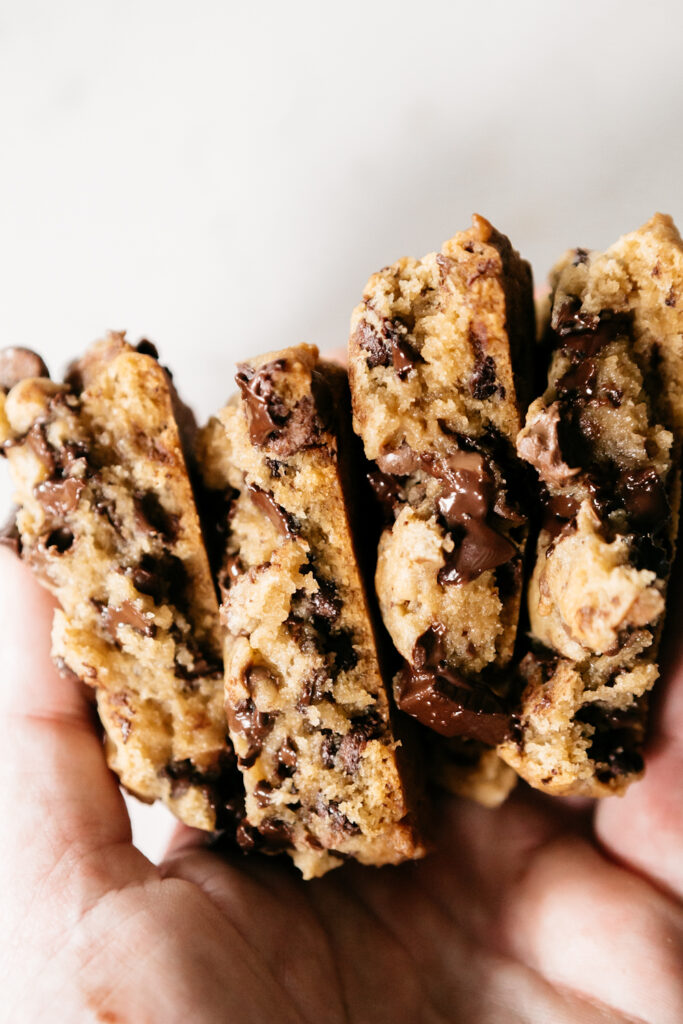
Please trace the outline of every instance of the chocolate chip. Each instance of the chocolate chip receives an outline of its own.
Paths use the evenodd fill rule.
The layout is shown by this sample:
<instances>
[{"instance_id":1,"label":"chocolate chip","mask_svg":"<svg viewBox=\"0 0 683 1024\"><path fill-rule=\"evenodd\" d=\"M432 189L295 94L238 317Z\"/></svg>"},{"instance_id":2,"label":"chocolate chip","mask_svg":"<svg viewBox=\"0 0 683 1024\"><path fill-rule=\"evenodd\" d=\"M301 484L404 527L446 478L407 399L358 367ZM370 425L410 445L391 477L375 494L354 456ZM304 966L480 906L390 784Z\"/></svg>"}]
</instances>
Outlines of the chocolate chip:
<instances>
[{"instance_id":1,"label":"chocolate chip","mask_svg":"<svg viewBox=\"0 0 683 1024\"><path fill-rule=\"evenodd\" d=\"M358 662L358 656L355 649L353 634L348 630L341 630L337 632L330 633L326 643L326 650L333 658L333 669L336 674L349 671L355 667Z\"/></svg>"},{"instance_id":2,"label":"chocolate chip","mask_svg":"<svg viewBox=\"0 0 683 1024\"><path fill-rule=\"evenodd\" d=\"M336 734L329 733L323 736L320 749L320 756L324 768L331 769L334 767L336 755L342 738Z\"/></svg>"},{"instance_id":3,"label":"chocolate chip","mask_svg":"<svg viewBox=\"0 0 683 1024\"><path fill-rule=\"evenodd\" d=\"M179 525L179 516L165 509L156 493L152 491L144 492L138 492L134 495L133 500L136 522L139 528L153 536L157 536L168 542L172 542L177 538Z\"/></svg>"},{"instance_id":4,"label":"chocolate chip","mask_svg":"<svg viewBox=\"0 0 683 1024\"><path fill-rule=\"evenodd\" d=\"M676 307L676 294L673 285L672 285L669 290L665 299L665 305L669 307Z\"/></svg>"},{"instance_id":5,"label":"chocolate chip","mask_svg":"<svg viewBox=\"0 0 683 1024\"><path fill-rule=\"evenodd\" d=\"M642 714L637 707L625 709L613 709L599 701L583 705L575 715L577 721L591 725L594 730L587 753L597 766L596 774L600 781L607 782L616 777L640 773L643 769L643 760L640 750L644 733Z\"/></svg>"},{"instance_id":6,"label":"chocolate chip","mask_svg":"<svg viewBox=\"0 0 683 1024\"><path fill-rule=\"evenodd\" d=\"M272 819L267 819L259 824L258 831L263 841L264 845L269 851L274 853L283 851L292 846L293 836L293 829L289 824L279 819L274 818Z\"/></svg>"},{"instance_id":7,"label":"chocolate chip","mask_svg":"<svg viewBox=\"0 0 683 1024\"><path fill-rule=\"evenodd\" d=\"M486 400L498 393L502 400L505 396L505 388L497 379L495 363L492 357L486 354L486 349L488 342L488 333L484 324L474 321L469 328L469 340L474 356L474 367L469 384L470 392L476 400Z\"/></svg>"},{"instance_id":8,"label":"chocolate chip","mask_svg":"<svg viewBox=\"0 0 683 1024\"><path fill-rule=\"evenodd\" d=\"M589 258L589 251L581 247L577 247L574 251L574 257L572 261L572 266L577 266L588 263Z\"/></svg>"},{"instance_id":9,"label":"chocolate chip","mask_svg":"<svg viewBox=\"0 0 683 1024\"><path fill-rule=\"evenodd\" d=\"M332 800L327 802L321 792L317 797L315 805L315 811L317 815L327 818L331 823L334 830L345 834L349 836L354 836L359 835L361 831L360 827L349 819L341 810L338 801Z\"/></svg>"},{"instance_id":10,"label":"chocolate chip","mask_svg":"<svg viewBox=\"0 0 683 1024\"><path fill-rule=\"evenodd\" d=\"M398 510L405 500L404 492L400 484L391 476L378 470L367 473L367 479L372 489L381 506L386 523L392 523Z\"/></svg>"},{"instance_id":11,"label":"chocolate chip","mask_svg":"<svg viewBox=\"0 0 683 1024\"><path fill-rule=\"evenodd\" d=\"M328 697L329 677L328 673L324 670L320 669L315 669L312 673L303 683L301 695L297 703L297 710L301 711L306 707L317 704Z\"/></svg>"},{"instance_id":12,"label":"chocolate chip","mask_svg":"<svg viewBox=\"0 0 683 1024\"><path fill-rule=\"evenodd\" d=\"M247 490L250 497L255 506L266 515L283 536L290 538L295 537L300 531L299 525L294 517L276 502L271 492L266 491L254 484L249 484Z\"/></svg>"},{"instance_id":13,"label":"chocolate chip","mask_svg":"<svg viewBox=\"0 0 683 1024\"><path fill-rule=\"evenodd\" d=\"M414 347L404 338L400 337L396 337L392 342L392 361L394 369L400 380L405 380L418 364L424 363L424 360Z\"/></svg>"},{"instance_id":14,"label":"chocolate chip","mask_svg":"<svg viewBox=\"0 0 683 1024\"><path fill-rule=\"evenodd\" d=\"M25 379L34 378L49 378L49 372L41 357L34 352L26 348L16 347L8 347L0 350L0 391L8 392L18 383Z\"/></svg>"},{"instance_id":15,"label":"chocolate chip","mask_svg":"<svg viewBox=\"0 0 683 1024\"><path fill-rule=\"evenodd\" d=\"M187 570L181 560L167 551L159 555L144 554L137 566L126 569L126 573L132 581L137 590L152 597L155 604L170 603L181 609L186 605Z\"/></svg>"},{"instance_id":16,"label":"chocolate chip","mask_svg":"<svg viewBox=\"0 0 683 1024\"><path fill-rule=\"evenodd\" d=\"M145 637L153 637L156 632L156 626L129 601L125 600L119 606L101 606L101 618L104 628L115 643L119 644L118 630L119 626L128 626Z\"/></svg>"},{"instance_id":17,"label":"chocolate chip","mask_svg":"<svg viewBox=\"0 0 683 1024\"><path fill-rule=\"evenodd\" d=\"M259 711L252 698L248 698L234 706L226 705L226 712L231 731L245 736L250 744L245 757L252 758L260 753L264 741L272 729L274 722L274 716L270 714Z\"/></svg>"},{"instance_id":18,"label":"chocolate chip","mask_svg":"<svg viewBox=\"0 0 683 1024\"><path fill-rule=\"evenodd\" d=\"M276 459L266 458L265 461L271 474L274 479L280 479L282 474L283 469L285 469L285 463L277 460Z\"/></svg>"},{"instance_id":19,"label":"chocolate chip","mask_svg":"<svg viewBox=\"0 0 683 1024\"><path fill-rule=\"evenodd\" d=\"M370 740L378 738L382 735L384 728L381 718L376 712L371 712L352 721L350 731L342 738L338 749L337 758L344 772L349 775L355 774L358 770L363 752Z\"/></svg>"},{"instance_id":20,"label":"chocolate chip","mask_svg":"<svg viewBox=\"0 0 683 1024\"><path fill-rule=\"evenodd\" d=\"M45 547L56 550L61 555L71 548L74 540L74 535L68 528L62 527L51 532L45 540Z\"/></svg>"},{"instance_id":21,"label":"chocolate chip","mask_svg":"<svg viewBox=\"0 0 683 1024\"><path fill-rule=\"evenodd\" d=\"M223 565L218 576L218 583L219 589L224 601L231 586L243 575L244 571L239 555L235 554L228 554L225 558Z\"/></svg>"},{"instance_id":22,"label":"chocolate chip","mask_svg":"<svg viewBox=\"0 0 683 1024\"><path fill-rule=\"evenodd\" d=\"M279 749L277 756L277 773L280 778L288 778L293 775L297 767L297 751L293 740L288 737Z\"/></svg>"},{"instance_id":23,"label":"chocolate chip","mask_svg":"<svg viewBox=\"0 0 683 1024\"><path fill-rule=\"evenodd\" d=\"M671 514L665 488L660 478L652 467L645 467L640 469L621 472L619 477L618 486L621 498L630 520L641 529L647 527L651 528L659 526L669 520Z\"/></svg>"},{"instance_id":24,"label":"chocolate chip","mask_svg":"<svg viewBox=\"0 0 683 1024\"><path fill-rule=\"evenodd\" d=\"M493 479L484 457L476 452L458 452L435 459L432 466L432 473L442 481L443 487L438 503L439 510L449 527L461 524L469 517L485 518L493 503L495 495Z\"/></svg>"},{"instance_id":25,"label":"chocolate chip","mask_svg":"<svg viewBox=\"0 0 683 1024\"><path fill-rule=\"evenodd\" d=\"M76 509L85 486L84 481L74 478L69 478L62 480L49 480L37 486L34 491L35 496L48 514L56 517L65 516Z\"/></svg>"},{"instance_id":26,"label":"chocolate chip","mask_svg":"<svg viewBox=\"0 0 683 1024\"><path fill-rule=\"evenodd\" d=\"M336 586L331 580L315 577L319 589L312 594L304 590L297 590L292 597L290 616L302 620L311 619L317 629L328 630L338 619L341 608L341 602L337 594Z\"/></svg>"},{"instance_id":27,"label":"chocolate chip","mask_svg":"<svg viewBox=\"0 0 683 1024\"><path fill-rule=\"evenodd\" d=\"M273 790L273 785L266 780L260 780L255 786L253 792L254 797L259 807L265 807L270 803Z\"/></svg>"},{"instance_id":28,"label":"chocolate chip","mask_svg":"<svg viewBox=\"0 0 683 1024\"><path fill-rule=\"evenodd\" d=\"M232 767L232 758L227 752L215 765L206 769L199 769L190 758L170 760L158 773L159 777L168 780L171 784L171 794L175 798L181 795L191 786L205 787L214 785L228 769Z\"/></svg>"}]
</instances>

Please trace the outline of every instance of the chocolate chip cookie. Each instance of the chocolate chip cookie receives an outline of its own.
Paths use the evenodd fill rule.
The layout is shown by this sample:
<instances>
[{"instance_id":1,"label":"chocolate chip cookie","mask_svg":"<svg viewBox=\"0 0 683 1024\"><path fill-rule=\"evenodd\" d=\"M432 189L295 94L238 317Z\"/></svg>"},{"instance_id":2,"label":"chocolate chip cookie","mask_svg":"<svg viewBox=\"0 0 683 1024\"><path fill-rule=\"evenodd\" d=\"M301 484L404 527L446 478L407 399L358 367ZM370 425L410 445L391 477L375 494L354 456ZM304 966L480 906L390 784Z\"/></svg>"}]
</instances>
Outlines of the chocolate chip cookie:
<instances>
[{"instance_id":1,"label":"chocolate chip cookie","mask_svg":"<svg viewBox=\"0 0 683 1024\"><path fill-rule=\"evenodd\" d=\"M111 334L72 366L65 383L52 382L40 357L23 349L0 351L0 441L16 486L18 537L24 559L60 603L53 625L53 654L60 668L95 688L98 711L105 730L108 761L127 789L145 801L161 798L186 823L207 830L219 825L239 782L225 722L217 599L201 535L181 439L191 444L192 416L180 403L149 341L132 348L121 334Z\"/></svg>"},{"instance_id":2,"label":"chocolate chip cookie","mask_svg":"<svg viewBox=\"0 0 683 1024\"><path fill-rule=\"evenodd\" d=\"M531 270L507 240L483 218L474 215L473 225L421 260L403 259L372 276L352 317L349 356L354 425L374 466L369 478L386 511L387 525L379 545L376 585L384 622L406 664L394 681L397 706L451 742L451 757L437 744L441 777L453 788L477 795L474 775L483 750L502 741L510 727L503 670L513 656L522 588L522 564L527 528L522 491L524 469L515 456L514 443L529 396L535 334ZM487 753L480 797L487 803L499 802L508 792L514 778L494 756Z\"/></svg>"},{"instance_id":3,"label":"chocolate chip cookie","mask_svg":"<svg viewBox=\"0 0 683 1024\"><path fill-rule=\"evenodd\" d=\"M237 833L243 848L289 853L306 878L320 875L350 856L366 864L396 863L424 853L414 825L414 804L403 770L400 746L392 724L368 604L354 544L358 497L352 493L351 466L358 455L349 423L347 377L342 369L318 360L317 348L303 345L264 356L238 367L238 394L202 432L198 455L213 502L212 518L219 528L221 616L226 629L225 674L227 718L246 789L246 817Z\"/></svg>"},{"instance_id":4,"label":"chocolate chip cookie","mask_svg":"<svg viewBox=\"0 0 683 1024\"><path fill-rule=\"evenodd\" d=\"M523 689L515 736L499 748L502 757L533 785L552 793L602 796L621 791L642 772L647 694L658 676L657 653L677 529L680 495L680 458L683 422L683 244L670 218L658 214L638 231L625 236L603 254L580 249L569 252L554 271L549 341L552 350L547 389L530 407L517 443L518 454L536 469L545 513L527 599L534 646L520 665Z\"/></svg>"}]
</instances>

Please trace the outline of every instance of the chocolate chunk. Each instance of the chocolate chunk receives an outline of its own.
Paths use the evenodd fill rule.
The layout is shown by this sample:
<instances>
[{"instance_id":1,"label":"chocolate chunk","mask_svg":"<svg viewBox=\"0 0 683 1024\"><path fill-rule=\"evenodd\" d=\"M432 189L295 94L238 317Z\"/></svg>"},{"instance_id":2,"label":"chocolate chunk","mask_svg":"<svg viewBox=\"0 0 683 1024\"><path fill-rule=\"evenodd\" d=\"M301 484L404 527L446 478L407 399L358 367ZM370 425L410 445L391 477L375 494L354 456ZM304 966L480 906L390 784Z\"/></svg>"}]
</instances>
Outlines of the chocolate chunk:
<instances>
[{"instance_id":1,"label":"chocolate chunk","mask_svg":"<svg viewBox=\"0 0 683 1024\"><path fill-rule=\"evenodd\" d=\"M233 753L224 752L214 765L201 769L189 758L170 760L158 773L159 777L167 779L171 784L171 792L173 797L178 797L191 786L206 788L210 791L209 795L215 798L217 794L217 784L225 783L233 767Z\"/></svg>"},{"instance_id":2,"label":"chocolate chunk","mask_svg":"<svg viewBox=\"0 0 683 1024\"><path fill-rule=\"evenodd\" d=\"M229 554L226 557L218 577L218 582L219 588L224 600L230 588L243 574L244 570L238 554Z\"/></svg>"},{"instance_id":3,"label":"chocolate chunk","mask_svg":"<svg viewBox=\"0 0 683 1024\"><path fill-rule=\"evenodd\" d=\"M386 523L392 522L398 510L405 500L404 494L400 484L391 476L378 470L367 473L367 479L382 508Z\"/></svg>"},{"instance_id":4,"label":"chocolate chunk","mask_svg":"<svg viewBox=\"0 0 683 1024\"><path fill-rule=\"evenodd\" d=\"M369 322L364 320L358 325L356 333L359 346L367 353L366 358L368 369L374 369L379 366L388 367L392 361L392 350L390 341L385 337L381 336Z\"/></svg>"},{"instance_id":5,"label":"chocolate chunk","mask_svg":"<svg viewBox=\"0 0 683 1024\"><path fill-rule=\"evenodd\" d=\"M561 337L571 334L593 331L598 327L599 317L583 310L580 299L575 296L570 296L567 301L552 318L552 326L556 333Z\"/></svg>"},{"instance_id":6,"label":"chocolate chunk","mask_svg":"<svg viewBox=\"0 0 683 1024\"><path fill-rule=\"evenodd\" d=\"M118 606L102 606L101 611L101 617L103 625L113 641L118 645L118 627L124 625L129 626L145 637L153 637L156 632L156 626L127 599Z\"/></svg>"},{"instance_id":7,"label":"chocolate chunk","mask_svg":"<svg viewBox=\"0 0 683 1024\"><path fill-rule=\"evenodd\" d=\"M21 555L21 539L16 521L16 510L0 529L0 545L10 547L16 555Z\"/></svg>"},{"instance_id":8,"label":"chocolate chunk","mask_svg":"<svg viewBox=\"0 0 683 1024\"><path fill-rule=\"evenodd\" d=\"M640 752L644 731L641 713L637 707L625 709L613 709L599 701L583 705L575 715L577 721L591 725L594 730L587 753L597 766L596 774L600 782L607 782L616 777L640 773L643 769L643 758Z\"/></svg>"},{"instance_id":9,"label":"chocolate chunk","mask_svg":"<svg viewBox=\"0 0 683 1024\"><path fill-rule=\"evenodd\" d=\"M263 845L272 853L283 851L292 846L293 834L293 830L291 826L285 822L279 819L274 818L272 819L267 819L258 825L258 831L263 841Z\"/></svg>"},{"instance_id":10,"label":"chocolate chunk","mask_svg":"<svg viewBox=\"0 0 683 1024\"><path fill-rule=\"evenodd\" d=\"M296 747L294 742L289 736L279 749L277 756L277 773L280 778L288 778L292 776L296 770L298 761Z\"/></svg>"},{"instance_id":11,"label":"chocolate chunk","mask_svg":"<svg viewBox=\"0 0 683 1024\"><path fill-rule=\"evenodd\" d=\"M542 529L550 533L554 540L574 520L579 507L578 500L568 495L550 496L546 491L543 497L544 516L542 522Z\"/></svg>"},{"instance_id":12,"label":"chocolate chunk","mask_svg":"<svg viewBox=\"0 0 683 1024\"><path fill-rule=\"evenodd\" d=\"M337 594L335 583L327 579L315 577L319 589L312 594L304 590L297 590L292 597L290 617L302 621L311 621L315 628L327 633L340 616L341 602Z\"/></svg>"},{"instance_id":13,"label":"chocolate chunk","mask_svg":"<svg viewBox=\"0 0 683 1024\"><path fill-rule=\"evenodd\" d=\"M283 471L286 467L284 462L270 458L266 458L265 462L271 474L274 479L280 479Z\"/></svg>"},{"instance_id":14,"label":"chocolate chunk","mask_svg":"<svg viewBox=\"0 0 683 1024\"><path fill-rule=\"evenodd\" d=\"M32 425L25 437L25 443L29 446L48 472L51 474L54 472L56 464L53 450L47 440L44 424L36 422Z\"/></svg>"},{"instance_id":15,"label":"chocolate chunk","mask_svg":"<svg viewBox=\"0 0 683 1024\"><path fill-rule=\"evenodd\" d=\"M511 725L509 716L500 700L489 689L482 686L466 689L470 686L451 669L447 677L439 670L419 670L406 664L395 679L395 694L398 707L427 727L446 737L463 736L494 746L503 741L509 733ZM459 679L460 686L455 684L454 679Z\"/></svg>"},{"instance_id":16,"label":"chocolate chunk","mask_svg":"<svg viewBox=\"0 0 683 1024\"><path fill-rule=\"evenodd\" d=\"M273 790L273 785L266 780L260 780L253 789L253 795L259 807L266 807L270 802Z\"/></svg>"},{"instance_id":17,"label":"chocolate chunk","mask_svg":"<svg viewBox=\"0 0 683 1024\"><path fill-rule=\"evenodd\" d=\"M486 354L486 347L488 343L488 334L484 324L474 321L469 328L469 340L474 356L474 367L469 384L470 392L476 400L486 400L498 393L502 400L505 396L505 388L497 379L495 363L492 357Z\"/></svg>"},{"instance_id":18,"label":"chocolate chunk","mask_svg":"<svg viewBox=\"0 0 683 1024\"><path fill-rule=\"evenodd\" d=\"M405 380L418 364L424 363L424 360L414 347L404 338L397 336L394 340L392 337L392 360L394 369L400 380Z\"/></svg>"},{"instance_id":19,"label":"chocolate chunk","mask_svg":"<svg viewBox=\"0 0 683 1024\"><path fill-rule=\"evenodd\" d=\"M77 478L69 478L62 480L49 480L37 486L34 491L35 496L48 514L55 517L64 516L75 510L78 505L85 483Z\"/></svg>"},{"instance_id":20,"label":"chocolate chunk","mask_svg":"<svg viewBox=\"0 0 683 1024\"><path fill-rule=\"evenodd\" d=\"M321 741L320 752L321 761L324 768L329 769L334 768L336 755L341 742L341 737L335 734L327 733Z\"/></svg>"},{"instance_id":21,"label":"chocolate chunk","mask_svg":"<svg viewBox=\"0 0 683 1024\"><path fill-rule=\"evenodd\" d=\"M637 470L625 471L620 474L618 482L618 489L629 519L640 528L654 528L660 526L670 518L670 509L664 485L654 469L649 466Z\"/></svg>"},{"instance_id":22,"label":"chocolate chunk","mask_svg":"<svg viewBox=\"0 0 683 1024\"><path fill-rule=\"evenodd\" d=\"M560 442L559 430L561 419L560 404L555 402L546 408L520 436L517 443L517 451L521 459L529 463L536 469L541 480L546 483L560 487L564 486L580 473L580 468L572 468L565 459Z\"/></svg>"},{"instance_id":23,"label":"chocolate chunk","mask_svg":"<svg viewBox=\"0 0 683 1024\"><path fill-rule=\"evenodd\" d=\"M8 392L18 383L25 379L32 378L49 378L49 372L41 357L34 352L26 348L16 347L8 347L0 350L0 391Z\"/></svg>"},{"instance_id":24,"label":"chocolate chunk","mask_svg":"<svg viewBox=\"0 0 683 1024\"><path fill-rule=\"evenodd\" d=\"M248 739L249 747L245 758L251 758L260 753L264 741L272 729L274 722L273 715L259 711L252 698L248 698L234 706L226 705L226 712L231 731L244 735Z\"/></svg>"},{"instance_id":25,"label":"chocolate chunk","mask_svg":"<svg viewBox=\"0 0 683 1024\"><path fill-rule=\"evenodd\" d=\"M157 536L168 542L172 542L177 538L179 525L179 516L166 510L155 492L149 491L144 493L138 491L134 496L133 500L136 522L138 527L153 536Z\"/></svg>"},{"instance_id":26,"label":"chocolate chunk","mask_svg":"<svg viewBox=\"0 0 683 1024\"><path fill-rule=\"evenodd\" d=\"M392 365L399 379L404 380L415 368L420 363L424 362L422 356L407 339L408 327L398 318L392 319L382 318L381 334L367 321L362 321L357 328L358 345L367 353L366 361L369 369L373 369L379 366L386 367Z\"/></svg>"},{"instance_id":27,"label":"chocolate chunk","mask_svg":"<svg viewBox=\"0 0 683 1024\"><path fill-rule=\"evenodd\" d=\"M142 338L135 347L137 353L149 356L156 360L159 360L159 354L155 344L145 338Z\"/></svg>"},{"instance_id":28,"label":"chocolate chunk","mask_svg":"<svg viewBox=\"0 0 683 1024\"><path fill-rule=\"evenodd\" d=\"M358 770L363 752L369 741L380 737L385 729L380 716L375 712L370 712L352 721L350 730L342 739L338 749L337 757L343 771L349 775L355 774Z\"/></svg>"},{"instance_id":29,"label":"chocolate chunk","mask_svg":"<svg viewBox=\"0 0 683 1024\"><path fill-rule=\"evenodd\" d=\"M170 603L181 609L186 606L185 593L187 582L187 572L181 560L167 551L159 555L144 554L137 566L126 569L126 573L131 579L137 590L152 597L155 604Z\"/></svg>"},{"instance_id":30,"label":"chocolate chunk","mask_svg":"<svg viewBox=\"0 0 683 1024\"><path fill-rule=\"evenodd\" d=\"M49 534L45 540L45 548L54 549L61 555L71 548L74 541L74 535L68 528L62 527L56 529Z\"/></svg>"},{"instance_id":31,"label":"chocolate chunk","mask_svg":"<svg viewBox=\"0 0 683 1024\"><path fill-rule=\"evenodd\" d=\"M358 659L354 646L354 637L350 630L341 630L330 634L326 642L326 652L331 655L333 662L332 670L336 674L349 671L356 666Z\"/></svg>"},{"instance_id":32,"label":"chocolate chunk","mask_svg":"<svg viewBox=\"0 0 683 1024\"><path fill-rule=\"evenodd\" d=\"M508 561L516 555L516 548L512 543L481 520L470 518L463 526L464 534L452 553L446 556L445 563L438 573L438 581L442 584L463 584L471 582L484 572L494 568Z\"/></svg>"},{"instance_id":33,"label":"chocolate chunk","mask_svg":"<svg viewBox=\"0 0 683 1024\"><path fill-rule=\"evenodd\" d=\"M283 536L291 538L296 536L301 528L294 517L275 501L272 493L266 491L255 484L250 484L247 489L250 497L255 506L266 515Z\"/></svg>"},{"instance_id":34,"label":"chocolate chunk","mask_svg":"<svg viewBox=\"0 0 683 1024\"><path fill-rule=\"evenodd\" d=\"M260 447L264 445L272 435L280 432L286 424L290 412L275 390L275 382L285 374L287 361L279 359L263 365L257 371L247 364L239 364L235 379L243 398L251 443Z\"/></svg>"},{"instance_id":35,"label":"chocolate chunk","mask_svg":"<svg viewBox=\"0 0 683 1024\"><path fill-rule=\"evenodd\" d=\"M426 469L427 473L431 470L432 461L425 466L422 457L414 452L407 444L402 444L399 448L391 451L384 452L376 459L381 473L402 477L409 475L420 469Z\"/></svg>"},{"instance_id":36,"label":"chocolate chunk","mask_svg":"<svg viewBox=\"0 0 683 1024\"><path fill-rule=\"evenodd\" d=\"M575 400L590 400L596 396L598 371L597 362L592 358L586 358L572 367L557 382L555 386L559 398L565 398L569 397Z\"/></svg>"}]
</instances>

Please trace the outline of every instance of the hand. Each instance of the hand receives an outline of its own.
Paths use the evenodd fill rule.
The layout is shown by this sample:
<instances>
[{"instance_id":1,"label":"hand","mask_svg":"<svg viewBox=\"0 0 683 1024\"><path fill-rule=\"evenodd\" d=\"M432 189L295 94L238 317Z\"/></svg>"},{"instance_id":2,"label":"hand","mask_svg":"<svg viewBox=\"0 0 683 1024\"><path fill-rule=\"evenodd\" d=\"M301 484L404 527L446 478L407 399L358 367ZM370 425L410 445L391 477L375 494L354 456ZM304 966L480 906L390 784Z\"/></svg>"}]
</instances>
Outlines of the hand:
<instances>
[{"instance_id":1,"label":"hand","mask_svg":"<svg viewBox=\"0 0 683 1024\"><path fill-rule=\"evenodd\" d=\"M74 684L55 673L48 656L51 600L10 552L0 549L1 730L4 770L0 789L2 913L0 1017L7 1022L213 1022L462 1022L466 1023L642 1021L677 1024L683 1019L683 649L680 634L670 654L666 692L656 711L646 776L622 798L582 807L538 795L523 785L504 807L494 812L450 798L440 804L435 853L422 862L378 871L349 864L312 883L303 883L288 864L263 858L223 857L205 847L205 836L181 825L160 867L155 866L133 847L124 801L106 764L87 700Z\"/></svg>"}]
</instances>

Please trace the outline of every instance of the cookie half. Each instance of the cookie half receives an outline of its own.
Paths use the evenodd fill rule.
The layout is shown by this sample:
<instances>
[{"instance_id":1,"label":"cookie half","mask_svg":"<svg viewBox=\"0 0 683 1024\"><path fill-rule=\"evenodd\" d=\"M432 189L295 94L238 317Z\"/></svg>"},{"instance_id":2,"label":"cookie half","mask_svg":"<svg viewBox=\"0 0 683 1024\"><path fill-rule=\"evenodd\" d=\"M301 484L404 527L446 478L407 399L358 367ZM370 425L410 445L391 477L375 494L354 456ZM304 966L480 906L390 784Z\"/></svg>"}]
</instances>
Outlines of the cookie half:
<instances>
[{"instance_id":1,"label":"cookie half","mask_svg":"<svg viewBox=\"0 0 683 1024\"><path fill-rule=\"evenodd\" d=\"M387 512L387 525L379 545L376 585L384 622L406 665L394 681L398 707L454 743L439 771L449 786L476 796L476 767L483 750L500 742L511 728L502 669L510 662L515 644L522 589L522 565L527 529L521 483L525 471L515 456L514 445L528 397L532 367L535 330L531 268L484 218L474 215L473 226L421 260L403 259L372 276L352 317L349 356L354 425L374 466L370 479ZM514 779L496 757L487 754L480 797L489 804L504 798ZM441 760L447 749L442 745L433 748Z\"/></svg>"},{"instance_id":2,"label":"cookie half","mask_svg":"<svg viewBox=\"0 0 683 1024\"><path fill-rule=\"evenodd\" d=\"M658 214L641 229L623 237L605 253L571 250L554 270L549 342L552 350L546 393L531 404L516 450L537 472L545 511L527 600L534 648L522 662L523 692L515 737L499 748L502 757L533 785L552 793L602 796L621 791L642 772L647 696L657 677L657 651L677 531L680 496L680 456L683 431L683 246L671 218Z\"/></svg>"},{"instance_id":3,"label":"cookie half","mask_svg":"<svg viewBox=\"0 0 683 1024\"><path fill-rule=\"evenodd\" d=\"M414 823L414 802L400 760L402 752L393 727L368 604L353 538L354 495L350 477L354 439L349 427L347 377L341 368L319 361L316 347L304 345L269 354L240 367L236 379L241 393L202 432L198 456L222 526L222 620L226 628L225 675L227 716L246 790L246 817L237 834L244 847L289 852L305 877L318 876L350 856L366 864L395 863L424 854Z\"/></svg>"},{"instance_id":4,"label":"cookie half","mask_svg":"<svg viewBox=\"0 0 683 1024\"><path fill-rule=\"evenodd\" d=\"M177 400L169 376L156 360L154 348L146 341L135 349L119 334L111 334L72 366L66 383L51 382L42 359L26 350L10 349L0 353L0 440L16 487L17 525L23 557L61 605L53 620L53 654L59 667L95 688L97 707L105 731L108 762L128 790L145 801L161 799L186 823L209 831L218 825L240 783L225 723L217 599L206 556L181 439L181 430L191 442L192 416Z\"/></svg>"}]
</instances>

